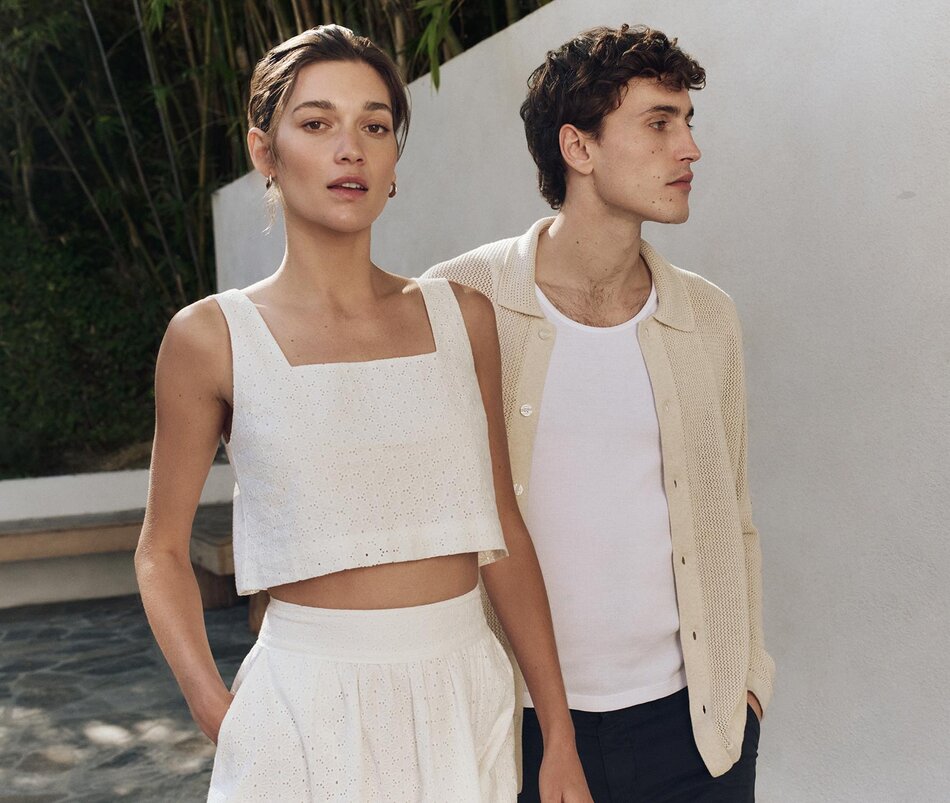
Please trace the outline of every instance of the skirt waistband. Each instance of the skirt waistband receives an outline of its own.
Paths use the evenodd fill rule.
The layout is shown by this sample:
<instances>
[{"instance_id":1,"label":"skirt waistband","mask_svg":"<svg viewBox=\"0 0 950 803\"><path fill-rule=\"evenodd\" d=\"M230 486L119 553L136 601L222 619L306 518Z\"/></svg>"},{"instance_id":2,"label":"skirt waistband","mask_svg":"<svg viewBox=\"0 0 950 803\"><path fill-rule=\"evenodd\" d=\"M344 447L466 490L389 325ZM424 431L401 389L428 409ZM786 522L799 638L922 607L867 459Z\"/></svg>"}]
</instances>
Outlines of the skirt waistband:
<instances>
[{"instance_id":1,"label":"skirt waistband","mask_svg":"<svg viewBox=\"0 0 950 803\"><path fill-rule=\"evenodd\" d=\"M467 645L491 632L486 624L479 587L463 595L431 604L401 608L363 610L318 608L298 605L274 599L269 601L258 640L262 646L312 655L329 660L359 663L384 663L420 660L450 653Z\"/></svg>"}]
</instances>

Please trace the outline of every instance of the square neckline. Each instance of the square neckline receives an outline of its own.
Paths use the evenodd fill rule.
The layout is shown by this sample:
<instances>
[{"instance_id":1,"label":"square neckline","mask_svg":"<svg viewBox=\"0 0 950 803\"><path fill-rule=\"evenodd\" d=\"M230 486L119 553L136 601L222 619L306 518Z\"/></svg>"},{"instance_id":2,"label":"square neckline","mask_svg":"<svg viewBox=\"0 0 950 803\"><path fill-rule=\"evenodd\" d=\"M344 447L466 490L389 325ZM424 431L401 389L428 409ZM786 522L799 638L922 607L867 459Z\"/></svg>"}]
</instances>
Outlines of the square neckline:
<instances>
[{"instance_id":1,"label":"square neckline","mask_svg":"<svg viewBox=\"0 0 950 803\"><path fill-rule=\"evenodd\" d=\"M440 355L439 339L432 318L432 313L423 282L416 278L409 278L418 287L423 300L427 321L435 348L431 351L417 354L377 358L366 360L359 360L303 363L295 365L291 363L257 306L242 289L235 288L232 292L238 294L252 309L265 337L273 350L286 368L292 371L311 368L331 368L335 366L353 367L366 365L370 366L391 363L410 361L418 361L423 362Z\"/></svg>"}]
</instances>

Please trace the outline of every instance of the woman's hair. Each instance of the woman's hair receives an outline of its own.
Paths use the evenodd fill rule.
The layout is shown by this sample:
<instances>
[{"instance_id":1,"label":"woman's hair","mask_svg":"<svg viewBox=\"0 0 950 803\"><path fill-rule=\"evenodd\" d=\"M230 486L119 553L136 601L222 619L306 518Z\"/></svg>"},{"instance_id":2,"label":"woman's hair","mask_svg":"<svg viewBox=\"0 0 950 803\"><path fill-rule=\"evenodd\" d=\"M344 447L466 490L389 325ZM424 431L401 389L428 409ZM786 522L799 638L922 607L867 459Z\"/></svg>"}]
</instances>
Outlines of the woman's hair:
<instances>
[{"instance_id":1,"label":"woman's hair","mask_svg":"<svg viewBox=\"0 0 950 803\"><path fill-rule=\"evenodd\" d=\"M331 24L316 27L303 32L272 48L256 65L251 78L248 112L249 127L257 127L266 132L276 129L294 87L297 75L304 66L317 62L351 61L365 63L374 69L383 81L389 91L398 153L402 153L408 131L410 116L410 101L407 87L392 59L369 39L339 25Z\"/></svg>"},{"instance_id":2,"label":"woman's hair","mask_svg":"<svg viewBox=\"0 0 950 803\"><path fill-rule=\"evenodd\" d=\"M653 78L671 90L700 89L705 85L705 70L662 32L643 26L632 27L624 25L618 29L598 27L583 32L556 50L548 52L545 62L532 73L528 80L529 91L520 111L525 127L528 148L538 168L539 189L552 208L559 209L564 202L566 191L566 170L560 150L559 133L562 125L569 124L595 136L599 136L604 117L620 106L628 81L641 77Z\"/></svg>"}]
</instances>

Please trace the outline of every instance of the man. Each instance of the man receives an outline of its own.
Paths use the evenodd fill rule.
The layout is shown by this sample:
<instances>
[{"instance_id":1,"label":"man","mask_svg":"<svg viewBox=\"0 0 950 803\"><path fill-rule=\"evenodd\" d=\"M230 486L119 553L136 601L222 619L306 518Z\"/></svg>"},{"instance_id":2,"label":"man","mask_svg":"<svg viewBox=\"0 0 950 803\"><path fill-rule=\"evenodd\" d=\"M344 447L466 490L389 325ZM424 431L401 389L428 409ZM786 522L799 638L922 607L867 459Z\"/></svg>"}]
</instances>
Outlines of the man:
<instances>
[{"instance_id":1,"label":"man","mask_svg":"<svg viewBox=\"0 0 950 803\"><path fill-rule=\"evenodd\" d=\"M693 164L701 158L690 129L693 112L689 92L705 85L704 69L658 30L625 27L587 30L554 52L533 72L521 111L530 151L538 167L540 190L558 215L537 222L522 236L485 245L428 271L467 284L493 299L502 354L505 411L515 489L544 571L580 757L595 801L753 801L759 721L771 696L774 667L762 638L760 548L751 517L746 475L746 409L740 327L729 296L705 280L671 265L640 237L643 222L680 223L687 219ZM543 751L540 725L525 695L522 801L538 801L537 774Z\"/></svg>"}]
</instances>

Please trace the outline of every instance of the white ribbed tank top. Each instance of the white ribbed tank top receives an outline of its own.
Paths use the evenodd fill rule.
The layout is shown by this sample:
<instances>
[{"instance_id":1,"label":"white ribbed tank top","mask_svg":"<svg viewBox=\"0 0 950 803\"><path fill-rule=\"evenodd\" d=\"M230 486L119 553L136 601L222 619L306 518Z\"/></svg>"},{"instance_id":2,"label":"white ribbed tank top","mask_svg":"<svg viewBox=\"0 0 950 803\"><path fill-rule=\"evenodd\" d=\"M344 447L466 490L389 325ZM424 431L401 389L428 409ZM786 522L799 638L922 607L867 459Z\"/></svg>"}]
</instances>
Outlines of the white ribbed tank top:
<instances>
[{"instance_id":1,"label":"white ribbed tank top","mask_svg":"<svg viewBox=\"0 0 950 803\"><path fill-rule=\"evenodd\" d=\"M360 362L290 365L253 302L239 289L214 295L229 325L233 366L233 407L230 439L226 447L235 476L233 546L237 591L242 595L275 586L346 569L478 551L481 566L507 555L496 508L486 418L467 332L454 292L446 279L418 279L437 348L433 353Z\"/></svg>"},{"instance_id":2,"label":"white ribbed tank top","mask_svg":"<svg viewBox=\"0 0 950 803\"><path fill-rule=\"evenodd\" d=\"M655 287L636 317L611 327L589 327L566 316L536 287L540 308L556 332L540 405L529 479L531 489L524 512L548 591L555 634L569 708L587 711L612 711L636 705L675 693L686 686L673 567L669 507L663 484L663 464L654 392L637 336L637 327L658 309Z\"/></svg>"}]
</instances>

